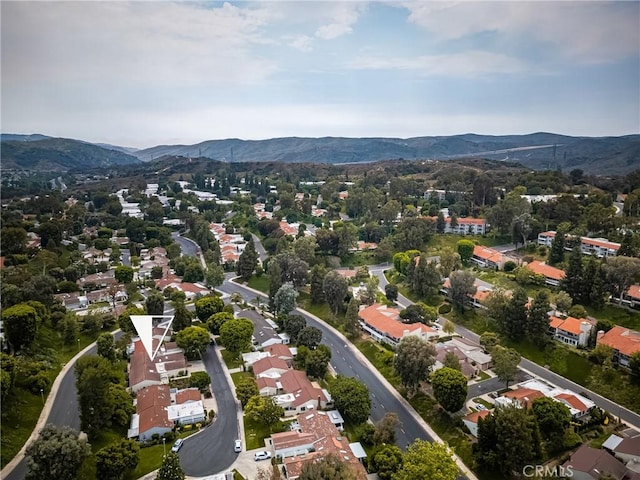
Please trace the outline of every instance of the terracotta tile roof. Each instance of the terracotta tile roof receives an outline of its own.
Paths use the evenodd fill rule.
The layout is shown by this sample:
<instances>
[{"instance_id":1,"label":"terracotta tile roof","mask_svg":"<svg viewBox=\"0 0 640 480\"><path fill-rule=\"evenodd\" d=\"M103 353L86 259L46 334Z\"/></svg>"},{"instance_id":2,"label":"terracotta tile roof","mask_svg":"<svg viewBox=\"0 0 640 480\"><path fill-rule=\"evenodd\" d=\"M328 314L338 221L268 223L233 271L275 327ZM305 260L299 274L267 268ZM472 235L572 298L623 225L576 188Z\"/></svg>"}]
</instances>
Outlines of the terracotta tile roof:
<instances>
[{"instance_id":1,"label":"terracotta tile roof","mask_svg":"<svg viewBox=\"0 0 640 480\"><path fill-rule=\"evenodd\" d=\"M588 407L574 395L566 393L562 393L555 396L554 398L558 399L567 403L572 407L582 412L587 411Z\"/></svg>"},{"instance_id":2,"label":"terracotta tile roof","mask_svg":"<svg viewBox=\"0 0 640 480\"><path fill-rule=\"evenodd\" d=\"M256 383L259 390L261 390L264 388L270 388L277 389L277 383L276 379L269 377L259 377L257 378L256 379Z\"/></svg>"},{"instance_id":3,"label":"terracotta tile roof","mask_svg":"<svg viewBox=\"0 0 640 480\"><path fill-rule=\"evenodd\" d=\"M478 423L479 418L484 418L490 414L490 410L480 410L471 413L463 417L463 420L465 420L469 421L473 423Z\"/></svg>"},{"instance_id":4,"label":"terracotta tile roof","mask_svg":"<svg viewBox=\"0 0 640 480\"><path fill-rule=\"evenodd\" d=\"M293 394L295 395L295 400L293 404L296 407L310 401L317 401L319 397L320 400L326 402L328 400L322 389L315 387L303 371L291 369L281 375L280 382L284 393Z\"/></svg>"},{"instance_id":5,"label":"terracotta tile roof","mask_svg":"<svg viewBox=\"0 0 640 480\"><path fill-rule=\"evenodd\" d=\"M287 478L297 478L300 474L301 470L305 463L312 461L316 461L326 455L333 454L350 465L358 480L365 480L368 476L363 466L353 453L349 445L348 439L340 433L332 423L327 414L323 412L313 412L311 413L304 413L297 416L297 420L302 434L309 434L315 436L316 440L314 446L315 451L301 456L289 457L284 459L284 464L287 474ZM301 446L309 443L299 443ZM308 436L303 438L308 441Z\"/></svg>"},{"instance_id":6,"label":"terracotta tile roof","mask_svg":"<svg viewBox=\"0 0 640 480\"><path fill-rule=\"evenodd\" d=\"M573 317L568 317L564 319L554 316L550 316L550 327L558 329L577 335L581 335L581 326L583 322L590 323L583 319L577 319Z\"/></svg>"},{"instance_id":7,"label":"terracotta tile roof","mask_svg":"<svg viewBox=\"0 0 640 480\"><path fill-rule=\"evenodd\" d=\"M527 408L531 408L531 403L536 399L545 397L544 393L540 392L540 391L527 388L518 388L518 389L507 392L503 394L504 397L519 401L520 403L525 405Z\"/></svg>"},{"instance_id":8,"label":"terracotta tile roof","mask_svg":"<svg viewBox=\"0 0 640 480\"><path fill-rule=\"evenodd\" d=\"M640 285L632 285L628 290L626 294L628 296L634 299L640 300Z\"/></svg>"},{"instance_id":9,"label":"terracotta tile roof","mask_svg":"<svg viewBox=\"0 0 640 480\"><path fill-rule=\"evenodd\" d=\"M474 246L473 256L477 257L484 260L496 263L497 264L501 262L506 259L506 255L493 249L478 245Z\"/></svg>"},{"instance_id":10,"label":"terracotta tile roof","mask_svg":"<svg viewBox=\"0 0 640 480\"><path fill-rule=\"evenodd\" d=\"M316 435L312 433L304 433L297 431L289 431L287 432L275 433L271 435L273 446L275 450L279 450L286 449L298 446L302 447L302 446L311 444L317 439Z\"/></svg>"},{"instance_id":11,"label":"terracotta tile roof","mask_svg":"<svg viewBox=\"0 0 640 480\"><path fill-rule=\"evenodd\" d=\"M153 385L140 389L136 394L136 410L138 414L145 410L152 407L157 406L165 407L171 405L170 387L167 385Z\"/></svg>"},{"instance_id":12,"label":"terracotta tile roof","mask_svg":"<svg viewBox=\"0 0 640 480\"><path fill-rule=\"evenodd\" d=\"M554 231L547 231L539 234L539 236L542 236L554 238L556 236L556 232Z\"/></svg>"},{"instance_id":13,"label":"terracotta tile roof","mask_svg":"<svg viewBox=\"0 0 640 480\"><path fill-rule=\"evenodd\" d=\"M359 316L369 325L392 338L398 339L402 339L406 334L418 331L424 334L432 329L420 323L409 324L405 324L399 321L399 311L380 304L374 304L365 308L359 312Z\"/></svg>"},{"instance_id":14,"label":"terracotta tile roof","mask_svg":"<svg viewBox=\"0 0 640 480\"><path fill-rule=\"evenodd\" d=\"M297 235L298 231L298 228L292 226L285 221L280 221L280 228L285 234L286 235Z\"/></svg>"},{"instance_id":15,"label":"terracotta tile roof","mask_svg":"<svg viewBox=\"0 0 640 480\"><path fill-rule=\"evenodd\" d=\"M288 370L289 368L286 362L282 359L278 357L266 357L256 361L253 365L253 372L256 377L270 369L280 369L284 371Z\"/></svg>"},{"instance_id":16,"label":"terracotta tile roof","mask_svg":"<svg viewBox=\"0 0 640 480\"><path fill-rule=\"evenodd\" d=\"M602 343L611 347L623 354L629 356L635 352L640 351L640 332L632 330L619 326L615 326L605 334L603 337L598 340L598 344Z\"/></svg>"},{"instance_id":17,"label":"terracotta tile roof","mask_svg":"<svg viewBox=\"0 0 640 480\"><path fill-rule=\"evenodd\" d=\"M186 389L180 390L176 392L176 403L179 404L185 403L191 401L198 401L202 399L202 396L198 388L188 388Z\"/></svg>"},{"instance_id":18,"label":"terracotta tile roof","mask_svg":"<svg viewBox=\"0 0 640 480\"><path fill-rule=\"evenodd\" d=\"M353 278L356 276L356 270L354 269L339 269L335 270L338 274L348 279Z\"/></svg>"},{"instance_id":19,"label":"terracotta tile roof","mask_svg":"<svg viewBox=\"0 0 640 480\"><path fill-rule=\"evenodd\" d=\"M474 218L467 217L463 218L458 218L457 220L458 224L463 225L463 224L476 225L484 225L486 224L486 220L481 218ZM449 218L445 219L446 223L450 223L450 218L452 217L447 217Z\"/></svg>"},{"instance_id":20,"label":"terracotta tile roof","mask_svg":"<svg viewBox=\"0 0 640 480\"><path fill-rule=\"evenodd\" d=\"M591 245L603 248L611 249L617 251L620 247L619 243L612 242L602 239L597 239L582 237L580 242L583 244Z\"/></svg>"},{"instance_id":21,"label":"terracotta tile roof","mask_svg":"<svg viewBox=\"0 0 640 480\"><path fill-rule=\"evenodd\" d=\"M150 407L139 413L139 433L141 434L155 427L172 429L174 423L169 419L164 406L155 405L157 406Z\"/></svg>"},{"instance_id":22,"label":"terracotta tile roof","mask_svg":"<svg viewBox=\"0 0 640 480\"><path fill-rule=\"evenodd\" d=\"M540 274L552 279L560 281L565 278L565 272L562 270L546 264L547 263L536 261L535 260L526 265L526 266L536 274Z\"/></svg>"},{"instance_id":23,"label":"terracotta tile roof","mask_svg":"<svg viewBox=\"0 0 640 480\"><path fill-rule=\"evenodd\" d=\"M267 352L273 357L278 357L282 359L287 358L293 358L293 355L289 347L283 344L274 344L269 346L264 349Z\"/></svg>"}]
</instances>

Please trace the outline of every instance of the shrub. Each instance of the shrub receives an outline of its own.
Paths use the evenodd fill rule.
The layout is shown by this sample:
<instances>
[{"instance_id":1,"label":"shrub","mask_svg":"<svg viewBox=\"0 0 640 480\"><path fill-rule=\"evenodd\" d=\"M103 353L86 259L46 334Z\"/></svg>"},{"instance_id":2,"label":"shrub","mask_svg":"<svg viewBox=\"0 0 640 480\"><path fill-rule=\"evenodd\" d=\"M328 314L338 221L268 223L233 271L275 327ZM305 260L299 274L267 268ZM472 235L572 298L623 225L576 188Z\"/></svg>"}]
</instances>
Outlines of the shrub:
<instances>
[{"instance_id":1,"label":"shrub","mask_svg":"<svg viewBox=\"0 0 640 480\"><path fill-rule=\"evenodd\" d=\"M445 314L450 313L452 308L450 304L446 303L443 303L438 309L438 313L441 314Z\"/></svg>"},{"instance_id":2,"label":"shrub","mask_svg":"<svg viewBox=\"0 0 640 480\"><path fill-rule=\"evenodd\" d=\"M506 263L505 261L504 270L506 272L510 272L514 270L517 266L515 262L511 261L507 261Z\"/></svg>"}]
</instances>

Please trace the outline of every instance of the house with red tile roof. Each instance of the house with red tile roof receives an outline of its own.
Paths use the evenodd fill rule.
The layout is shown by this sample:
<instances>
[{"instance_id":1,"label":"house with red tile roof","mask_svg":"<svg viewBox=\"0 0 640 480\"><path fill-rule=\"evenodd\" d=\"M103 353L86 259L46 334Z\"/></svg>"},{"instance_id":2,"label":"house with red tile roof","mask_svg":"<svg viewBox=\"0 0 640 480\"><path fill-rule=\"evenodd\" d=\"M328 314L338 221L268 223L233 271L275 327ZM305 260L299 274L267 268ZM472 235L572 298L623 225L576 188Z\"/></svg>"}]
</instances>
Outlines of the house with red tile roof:
<instances>
[{"instance_id":1,"label":"house with red tile roof","mask_svg":"<svg viewBox=\"0 0 640 480\"><path fill-rule=\"evenodd\" d=\"M256 378L265 377L275 378L276 379L289 370L289 365L281 358L269 356L256 361L253 365L253 373Z\"/></svg>"},{"instance_id":2,"label":"house with red tile roof","mask_svg":"<svg viewBox=\"0 0 640 480\"><path fill-rule=\"evenodd\" d=\"M544 398L545 394L541 391L529 388L523 388L521 387L514 390L511 390L496 399L496 406L509 405L516 405L522 408L530 408L533 401L538 398Z\"/></svg>"},{"instance_id":3,"label":"house with red tile roof","mask_svg":"<svg viewBox=\"0 0 640 480\"><path fill-rule=\"evenodd\" d=\"M555 387L538 380L532 379L519 384L517 388L505 393L496 399L495 403L497 407L507 405L515 405L522 407L530 408L533 401L538 398L547 397L564 404L569 410L574 419L579 419L588 414L591 409L596 405L593 402L585 397L570 390Z\"/></svg>"},{"instance_id":4,"label":"house with red tile roof","mask_svg":"<svg viewBox=\"0 0 640 480\"><path fill-rule=\"evenodd\" d=\"M475 245L471 260L479 266L483 268L491 268L497 270L503 269L506 262L511 261L517 263L516 259L509 256L494 249L479 245Z\"/></svg>"},{"instance_id":5,"label":"house with red tile roof","mask_svg":"<svg viewBox=\"0 0 640 480\"><path fill-rule=\"evenodd\" d=\"M545 278L545 283L552 286L558 286L565 276L565 272L562 270L555 267L549 265L544 262L536 261L535 260L525 265L535 274L543 275Z\"/></svg>"},{"instance_id":6,"label":"house with red tile roof","mask_svg":"<svg viewBox=\"0 0 640 480\"><path fill-rule=\"evenodd\" d=\"M166 408L171 405L171 400L170 389L168 385L154 385L138 389L136 396L136 414L132 415L131 425L127 436L131 438L137 437L140 441L150 440L154 434L162 435L172 430L174 423L170 421L167 415Z\"/></svg>"},{"instance_id":7,"label":"house with red tile roof","mask_svg":"<svg viewBox=\"0 0 640 480\"><path fill-rule=\"evenodd\" d=\"M270 356L278 358L285 361L290 367L294 359L294 355L291 350L288 346L280 343L281 344L276 344L270 345L264 348L264 351L268 353Z\"/></svg>"},{"instance_id":8,"label":"house with red tile roof","mask_svg":"<svg viewBox=\"0 0 640 480\"><path fill-rule=\"evenodd\" d=\"M640 351L640 332L619 326L615 326L606 333L599 331L597 338L597 345L602 344L607 345L613 348L614 352L613 360L617 363L623 366L628 367L630 356L634 353Z\"/></svg>"},{"instance_id":9,"label":"house with red tile roof","mask_svg":"<svg viewBox=\"0 0 640 480\"><path fill-rule=\"evenodd\" d=\"M462 418L463 423L466 425L472 435L477 438L478 432L478 422L480 418L485 418L490 414L490 410L481 410L470 413Z\"/></svg>"},{"instance_id":10,"label":"house with red tile roof","mask_svg":"<svg viewBox=\"0 0 640 480\"><path fill-rule=\"evenodd\" d=\"M301 414L297 416L290 432L272 434L267 441L268 447L273 450L275 456L283 458L283 469L286 479L294 480L300 477L302 469L306 463L317 461L323 457L330 454L337 456L344 462L349 465L357 480L363 480L367 479L367 473L361 462L366 456L362 447L359 443L349 443L348 439L339 431L331 421L327 412L315 411L314 412Z\"/></svg>"},{"instance_id":11,"label":"house with red tile roof","mask_svg":"<svg viewBox=\"0 0 640 480\"><path fill-rule=\"evenodd\" d=\"M635 284L630 286L626 293L623 296L622 303L633 308L637 308L640 304L640 285Z\"/></svg>"},{"instance_id":12,"label":"house with red tile roof","mask_svg":"<svg viewBox=\"0 0 640 480\"><path fill-rule=\"evenodd\" d=\"M421 323L408 324L402 322L399 316L399 311L381 304L374 304L360 310L359 314L361 327L377 341L383 343L387 343L393 346L397 346L402 339L410 335L417 336L425 340L437 337L440 335L438 331L428 326Z\"/></svg>"},{"instance_id":13,"label":"house with red tile roof","mask_svg":"<svg viewBox=\"0 0 640 480\"><path fill-rule=\"evenodd\" d=\"M315 382L311 382L303 371L292 369L282 374L279 380L280 389L278 394L274 396L274 402L285 409L285 416L302 413L306 411L315 409L320 410L331 406L331 397L327 391L323 389Z\"/></svg>"},{"instance_id":14,"label":"house with red tile roof","mask_svg":"<svg viewBox=\"0 0 640 480\"><path fill-rule=\"evenodd\" d=\"M557 340L565 344L577 347L579 346L584 347L588 346L589 339L596 322L585 319L579 319L572 317L562 317L551 315L549 321L549 333Z\"/></svg>"}]
</instances>

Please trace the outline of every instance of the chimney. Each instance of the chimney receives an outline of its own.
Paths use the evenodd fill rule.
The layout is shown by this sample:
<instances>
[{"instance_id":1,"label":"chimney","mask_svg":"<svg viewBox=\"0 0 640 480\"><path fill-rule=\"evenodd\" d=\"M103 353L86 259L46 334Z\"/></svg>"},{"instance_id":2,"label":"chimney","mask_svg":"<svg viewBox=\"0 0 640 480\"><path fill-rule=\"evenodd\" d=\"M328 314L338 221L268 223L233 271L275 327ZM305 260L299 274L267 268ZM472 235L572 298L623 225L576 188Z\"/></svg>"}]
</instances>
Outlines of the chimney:
<instances>
[{"instance_id":1,"label":"chimney","mask_svg":"<svg viewBox=\"0 0 640 480\"><path fill-rule=\"evenodd\" d=\"M320 395L318 395L317 400L317 410L321 410L322 406L321 408L321 399Z\"/></svg>"},{"instance_id":2,"label":"chimney","mask_svg":"<svg viewBox=\"0 0 640 480\"><path fill-rule=\"evenodd\" d=\"M599 330L597 333L596 345L597 344L598 344L603 336L605 335L605 332L603 330Z\"/></svg>"}]
</instances>

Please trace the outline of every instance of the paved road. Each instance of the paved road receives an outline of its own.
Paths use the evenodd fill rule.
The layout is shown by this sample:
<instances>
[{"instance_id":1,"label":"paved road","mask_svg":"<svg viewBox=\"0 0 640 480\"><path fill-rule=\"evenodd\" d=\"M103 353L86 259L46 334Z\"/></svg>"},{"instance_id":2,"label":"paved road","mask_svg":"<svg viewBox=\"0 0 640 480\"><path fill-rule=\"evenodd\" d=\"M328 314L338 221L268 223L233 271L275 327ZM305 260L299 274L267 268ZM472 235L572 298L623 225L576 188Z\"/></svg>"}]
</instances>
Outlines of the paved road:
<instances>
[{"instance_id":1,"label":"paved road","mask_svg":"<svg viewBox=\"0 0 640 480\"><path fill-rule=\"evenodd\" d=\"M60 426L68 426L79 432L80 429L79 407L77 397L77 391L75 385L75 368L70 368L63 378L59 387L46 423L51 423ZM20 480L24 479L27 473L27 469L26 460L23 458L11 473L3 477L6 480ZM95 344L85 355L89 354L96 355L96 349Z\"/></svg>"},{"instance_id":2,"label":"paved road","mask_svg":"<svg viewBox=\"0 0 640 480\"><path fill-rule=\"evenodd\" d=\"M261 242L260 238L256 235L252 233L252 237L254 242L255 249L259 256L260 262L264 263L268 257L268 254L265 249Z\"/></svg>"},{"instance_id":3,"label":"paved road","mask_svg":"<svg viewBox=\"0 0 640 480\"><path fill-rule=\"evenodd\" d=\"M130 254L130 250L128 249L123 249L121 250L122 258L122 264L125 266L131 266Z\"/></svg>"},{"instance_id":4,"label":"paved road","mask_svg":"<svg viewBox=\"0 0 640 480\"><path fill-rule=\"evenodd\" d=\"M233 394L233 389L229 384L219 358L216 354L213 346L209 346L203 357L203 362L210 377L213 392L216 398L217 405L216 418L212 425L206 428L203 432L186 439L184 444L179 453L181 465L186 475L197 477L215 474L227 470L235 461L239 453L233 452L234 440L239 438L238 407Z\"/></svg>"},{"instance_id":5,"label":"paved road","mask_svg":"<svg viewBox=\"0 0 640 480\"><path fill-rule=\"evenodd\" d=\"M366 365L361 362L356 354L354 347L346 347L344 340L322 322L319 322L304 312L296 309L295 313L305 316L308 325L317 327L324 333L322 342L331 348L332 354L331 365L337 373L345 376L357 378L369 387L372 402L371 419L375 422L381 419L388 412L396 412L402 424L397 436L397 444L403 448L417 438L433 441L420 424L416 422L415 418L393 392L389 390L376 374ZM217 289L227 293L240 292L246 300L255 298L256 293L241 285L227 282Z\"/></svg>"},{"instance_id":6,"label":"paved road","mask_svg":"<svg viewBox=\"0 0 640 480\"><path fill-rule=\"evenodd\" d=\"M598 406L618 417L624 421L632 425L640 428L640 415L617 404L580 385L569 380L529 360L523 358L520 364L520 368L525 370L525 373L530 373L561 388L566 388L578 393L584 394L589 398ZM368 268L370 273L377 275L380 280L379 284L379 288L384 291L384 286L388 283L384 274L384 270L391 268L389 265L375 265ZM475 342L479 342L479 335L459 325L456 325L456 333ZM412 302L405 297L399 294L398 304L405 308Z\"/></svg>"},{"instance_id":7,"label":"paved road","mask_svg":"<svg viewBox=\"0 0 640 480\"><path fill-rule=\"evenodd\" d=\"M199 246L192 240L185 237L180 236L179 232L172 232L171 236L179 245L181 249L182 254L186 256L196 256L199 250Z\"/></svg>"}]
</instances>

